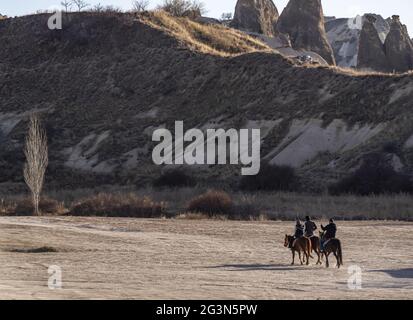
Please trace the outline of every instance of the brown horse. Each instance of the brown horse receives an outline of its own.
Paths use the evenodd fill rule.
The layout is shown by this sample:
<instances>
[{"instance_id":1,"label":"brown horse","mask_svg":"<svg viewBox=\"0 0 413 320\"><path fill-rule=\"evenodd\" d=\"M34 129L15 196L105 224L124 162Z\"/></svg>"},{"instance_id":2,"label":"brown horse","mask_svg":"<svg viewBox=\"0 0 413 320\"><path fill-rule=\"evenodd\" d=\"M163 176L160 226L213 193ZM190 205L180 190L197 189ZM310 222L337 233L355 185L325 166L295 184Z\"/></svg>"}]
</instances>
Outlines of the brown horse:
<instances>
[{"instance_id":1,"label":"brown horse","mask_svg":"<svg viewBox=\"0 0 413 320\"><path fill-rule=\"evenodd\" d=\"M285 237L284 246L290 248L292 252L292 255L293 259L291 264L294 265L295 261L295 252L298 252L299 257L301 265L303 265L303 261L301 258L301 253L303 253L303 258L306 259L306 263L308 266L309 262L309 258L311 253L311 242L308 238L304 237L299 237L301 238L294 239L294 237L289 235L285 235Z\"/></svg>"},{"instance_id":2,"label":"brown horse","mask_svg":"<svg viewBox=\"0 0 413 320\"><path fill-rule=\"evenodd\" d=\"M316 265L320 264L320 265L322 264L321 259L322 255L321 253L320 242L320 238L316 236L311 236L313 237L310 237L312 251L314 251L317 255L318 258L317 261ZM311 255L309 256L312 258L313 258Z\"/></svg>"},{"instance_id":3,"label":"brown horse","mask_svg":"<svg viewBox=\"0 0 413 320\"><path fill-rule=\"evenodd\" d=\"M341 268L339 267L345 264L343 264L342 252L341 243L339 239L333 238L326 241L323 246L323 253L326 258L326 267L329 268L329 263L328 258L331 253L333 253L337 261L337 268ZM320 236L322 239L323 233L324 232L320 232Z\"/></svg>"}]
</instances>

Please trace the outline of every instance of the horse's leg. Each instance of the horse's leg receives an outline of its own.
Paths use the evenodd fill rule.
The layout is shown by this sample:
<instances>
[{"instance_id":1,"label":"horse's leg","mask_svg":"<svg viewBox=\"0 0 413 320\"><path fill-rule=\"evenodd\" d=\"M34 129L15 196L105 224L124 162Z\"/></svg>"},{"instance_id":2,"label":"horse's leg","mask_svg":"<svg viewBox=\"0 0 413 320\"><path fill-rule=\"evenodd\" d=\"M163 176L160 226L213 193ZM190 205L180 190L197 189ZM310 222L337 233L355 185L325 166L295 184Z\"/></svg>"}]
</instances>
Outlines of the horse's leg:
<instances>
[{"instance_id":1,"label":"horse's leg","mask_svg":"<svg viewBox=\"0 0 413 320\"><path fill-rule=\"evenodd\" d=\"M340 263L339 258L336 252L334 251L333 253L336 259L337 263L336 267L339 268L340 268Z\"/></svg>"},{"instance_id":2,"label":"horse's leg","mask_svg":"<svg viewBox=\"0 0 413 320\"><path fill-rule=\"evenodd\" d=\"M291 265L294 265L295 259L295 252L296 251L292 250L292 259L293 257Z\"/></svg>"},{"instance_id":3,"label":"horse's leg","mask_svg":"<svg viewBox=\"0 0 413 320\"><path fill-rule=\"evenodd\" d=\"M322 264L320 258L320 250L318 247L316 251L318 258L316 265Z\"/></svg>"},{"instance_id":4,"label":"horse's leg","mask_svg":"<svg viewBox=\"0 0 413 320\"><path fill-rule=\"evenodd\" d=\"M303 265L303 262L301 256L301 251L299 250L298 252L301 265Z\"/></svg>"},{"instance_id":5,"label":"horse's leg","mask_svg":"<svg viewBox=\"0 0 413 320\"><path fill-rule=\"evenodd\" d=\"M326 268L329 268L329 262L328 257L329 253L325 253L326 261Z\"/></svg>"},{"instance_id":6,"label":"horse's leg","mask_svg":"<svg viewBox=\"0 0 413 320\"><path fill-rule=\"evenodd\" d=\"M310 263L311 250L310 248L306 248L306 250L304 252L304 258L307 258L306 263L307 267Z\"/></svg>"}]
</instances>

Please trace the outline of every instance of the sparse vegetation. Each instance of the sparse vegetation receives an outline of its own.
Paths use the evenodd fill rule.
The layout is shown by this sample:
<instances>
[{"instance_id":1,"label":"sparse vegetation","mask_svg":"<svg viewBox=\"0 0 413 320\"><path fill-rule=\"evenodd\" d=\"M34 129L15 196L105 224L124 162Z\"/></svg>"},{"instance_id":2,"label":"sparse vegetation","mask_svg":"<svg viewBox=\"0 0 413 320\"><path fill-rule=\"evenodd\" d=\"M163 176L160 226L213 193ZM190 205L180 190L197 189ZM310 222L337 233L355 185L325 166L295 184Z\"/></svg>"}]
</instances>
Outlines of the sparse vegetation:
<instances>
[{"instance_id":1,"label":"sparse vegetation","mask_svg":"<svg viewBox=\"0 0 413 320\"><path fill-rule=\"evenodd\" d=\"M260 41L237 30L228 28L222 25L206 25L198 23L188 18L176 18L164 11L155 11L141 17L143 22L157 29L164 31L183 42L190 48L204 53L227 57L239 54L260 51L272 51L269 47Z\"/></svg>"},{"instance_id":2,"label":"sparse vegetation","mask_svg":"<svg viewBox=\"0 0 413 320\"><path fill-rule=\"evenodd\" d=\"M413 193L413 185L410 177L402 173L396 171L389 165L384 163L373 161L367 161L357 170L354 173L335 184L329 187L329 191L332 195L353 194L362 196L386 194L409 193Z\"/></svg>"},{"instance_id":3,"label":"sparse vegetation","mask_svg":"<svg viewBox=\"0 0 413 320\"><path fill-rule=\"evenodd\" d=\"M61 5L64 9L65 12L69 12L71 9L73 5L72 1L70 0L63 0L65 1L61 1Z\"/></svg>"},{"instance_id":4,"label":"sparse vegetation","mask_svg":"<svg viewBox=\"0 0 413 320\"><path fill-rule=\"evenodd\" d=\"M224 21L228 21L232 19L232 13L222 13L220 20L226 22Z\"/></svg>"},{"instance_id":5,"label":"sparse vegetation","mask_svg":"<svg viewBox=\"0 0 413 320\"><path fill-rule=\"evenodd\" d=\"M5 216L32 216L34 211L32 199L25 197L18 197L14 199L0 199L0 215ZM39 211L44 215L60 215L65 213L66 211L64 203L48 197L42 197L39 203Z\"/></svg>"},{"instance_id":6,"label":"sparse vegetation","mask_svg":"<svg viewBox=\"0 0 413 320\"><path fill-rule=\"evenodd\" d=\"M197 0L163 0L163 2L158 8L176 17L191 16L193 17L198 16L202 16L206 11L204 3Z\"/></svg>"},{"instance_id":7,"label":"sparse vegetation","mask_svg":"<svg viewBox=\"0 0 413 320\"><path fill-rule=\"evenodd\" d=\"M133 0L132 3L133 11L138 12L142 12L147 11L148 7L149 9L150 1L148 0Z\"/></svg>"},{"instance_id":8,"label":"sparse vegetation","mask_svg":"<svg viewBox=\"0 0 413 320\"><path fill-rule=\"evenodd\" d=\"M78 12L83 11L81 10L85 9L90 6L90 4L83 0L72 0L72 4L77 8Z\"/></svg>"},{"instance_id":9,"label":"sparse vegetation","mask_svg":"<svg viewBox=\"0 0 413 320\"><path fill-rule=\"evenodd\" d=\"M167 214L166 209L166 204L162 202L156 202L148 197L140 197L133 193L125 194L115 194L102 193L86 198L75 203L70 210L70 215L81 216L95 216L118 217L152 218L158 218Z\"/></svg>"},{"instance_id":10,"label":"sparse vegetation","mask_svg":"<svg viewBox=\"0 0 413 320\"><path fill-rule=\"evenodd\" d=\"M231 215L233 212L233 202L231 196L227 193L223 191L210 190L205 193L194 198L189 202L187 209L188 212L201 213L205 214L211 217L218 215Z\"/></svg>"}]
</instances>

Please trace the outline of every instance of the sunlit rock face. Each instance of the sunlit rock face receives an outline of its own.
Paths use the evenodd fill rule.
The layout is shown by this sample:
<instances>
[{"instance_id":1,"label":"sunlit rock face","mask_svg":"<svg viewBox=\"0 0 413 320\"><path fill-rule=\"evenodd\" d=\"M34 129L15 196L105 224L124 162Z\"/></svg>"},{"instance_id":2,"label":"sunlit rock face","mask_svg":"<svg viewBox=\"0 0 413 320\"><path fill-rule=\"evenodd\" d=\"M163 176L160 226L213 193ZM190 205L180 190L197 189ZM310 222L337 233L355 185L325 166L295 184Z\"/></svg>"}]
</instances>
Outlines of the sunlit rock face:
<instances>
[{"instance_id":1,"label":"sunlit rock face","mask_svg":"<svg viewBox=\"0 0 413 320\"><path fill-rule=\"evenodd\" d=\"M243 30L263 34L269 36L274 36L275 34L276 24L279 17L278 11L272 0L238 0L235 10L234 18L231 24L232 27Z\"/></svg>"},{"instance_id":2,"label":"sunlit rock face","mask_svg":"<svg viewBox=\"0 0 413 320\"><path fill-rule=\"evenodd\" d=\"M321 0L290 0L288 4L282 13L278 21L277 30L282 33L289 35L293 46L296 49L303 49L316 52L330 64L335 66L335 60L333 51L327 39L324 23L324 18Z\"/></svg>"}]
</instances>

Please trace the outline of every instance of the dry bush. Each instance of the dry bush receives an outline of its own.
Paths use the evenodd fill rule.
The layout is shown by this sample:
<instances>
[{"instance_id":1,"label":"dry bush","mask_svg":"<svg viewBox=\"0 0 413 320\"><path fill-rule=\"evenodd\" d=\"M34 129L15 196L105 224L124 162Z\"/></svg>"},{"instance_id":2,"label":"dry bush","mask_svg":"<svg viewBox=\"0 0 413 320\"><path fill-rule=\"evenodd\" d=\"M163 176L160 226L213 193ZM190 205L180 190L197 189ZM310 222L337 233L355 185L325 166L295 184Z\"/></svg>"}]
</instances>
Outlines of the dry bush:
<instances>
[{"instance_id":1,"label":"dry bush","mask_svg":"<svg viewBox=\"0 0 413 320\"><path fill-rule=\"evenodd\" d=\"M74 204L70 211L70 215L81 216L95 216L118 217L154 218L166 215L166 205L162 202L154 202L150 197L140 197L133 193L123 194L115 194L101 193L81 200Z\"/></svg>"},{"instance_id":2,"label":"dry bush","mask_svg":"<svg viewBox=\"0 0 413 320\"><path fill-rule=\"evenodd\" d=\"M0 214L6 216L32 216L34 210L32 200L29 198L20 198L18 199L8 200L0 199ZM65 214L66 210L63 202L60 202L54 199L44 197L40 200L39 207L40 213L43 215L58 215Z\"/></svg>"},{"instance_id":3,"label":"dry bush","mask_svg":"<svg viewBox=\"0 0 413 320\"><path fill-rule=\"evenodd\" d=\"M163 0L163 3L157 8L170 14L177 17L188 16L202 16L206 11L204 3L196 0Z\"/></svg>"},{"instance_id":4,"label":"dry bush","mask_svg":"<svg viewBox=\"0 0 413 320\"><path fill-rule=\"evenodd\" d=\"M163 11L155 11L140 16L142 22L150 26L163 31L167 33L181 41L190 48L204 53L222 56L232 56L240 54L261 51L273 51L266 45L260 41L237 30L228 28L222 25L207 25L198 23L188 18L182 18L174 17Z\"/></svg>"},{"instance_id":5,"label":"dry bush","mask_svg":"<svg viewBox=\"0 0 413 320\"><path fill-rule=\"evenodd\" d=\"M229 194L223 191L210 190L205 193L192 199L189 203L187 209L189 212L202 213L207 215L211 217L215 215L231 215L233 211L233 203L232 199Z\"/></svg>"}]
</instances>

